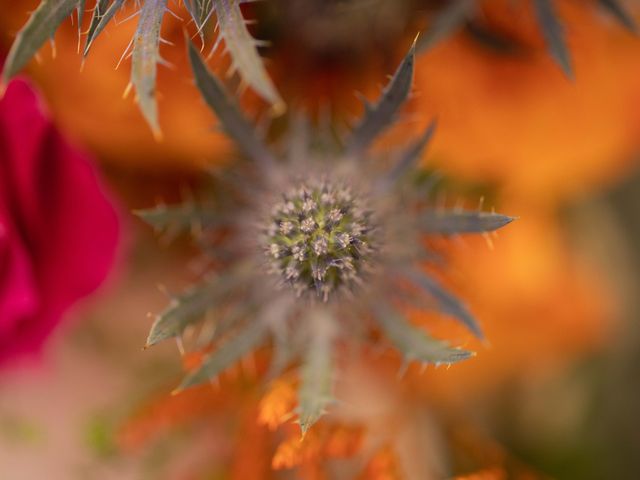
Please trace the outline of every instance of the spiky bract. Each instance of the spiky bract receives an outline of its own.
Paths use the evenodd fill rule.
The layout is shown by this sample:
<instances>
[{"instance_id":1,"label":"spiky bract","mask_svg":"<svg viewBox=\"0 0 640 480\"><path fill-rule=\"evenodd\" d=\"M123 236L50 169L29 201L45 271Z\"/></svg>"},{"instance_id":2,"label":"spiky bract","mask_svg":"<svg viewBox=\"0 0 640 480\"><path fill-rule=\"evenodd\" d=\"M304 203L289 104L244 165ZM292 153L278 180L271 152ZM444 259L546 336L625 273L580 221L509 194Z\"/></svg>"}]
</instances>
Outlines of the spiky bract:
<instances>
[{"instance_id":1,"label":"spiky bract","mask_svg":"<svg viewBox=\"0 0 640 480\"><path fill-rule=\"evenodd\" d=\"M131 86L135 87L137 101L143 115L156 136L161 135L156 102L156 80L158 64L169 64L160 56L161 30L163 20L169 11L168 0L149 0L130 2L123 0L99 0L93 5L81 0L41 0L40 4L17 35L8 55L0 80L0 85L15 76L31 59L48 39L52 39L61 24L76 11L80 37L84 29L83 22L86 13L91 13L82 56L87 57L94 43L107 25L115 19L117 13L127 8L127 2L140 9L137 29L122 58L128 57L131 50L132 59ZM264 42L253 38L249 32L241 10L241 3L249 3L256 0L184 0L184 5L196 26L202 41L206 41L205 32L213 17L218 21L215 29L218 33L211 50L212 56L224 40L225 50L231 55L232 66L229 73L237 73L243 82L254 89L277 112L282 112L285 106L266 71L258 51L258 46L264 46Z\"/></svg>"}]
</instances>

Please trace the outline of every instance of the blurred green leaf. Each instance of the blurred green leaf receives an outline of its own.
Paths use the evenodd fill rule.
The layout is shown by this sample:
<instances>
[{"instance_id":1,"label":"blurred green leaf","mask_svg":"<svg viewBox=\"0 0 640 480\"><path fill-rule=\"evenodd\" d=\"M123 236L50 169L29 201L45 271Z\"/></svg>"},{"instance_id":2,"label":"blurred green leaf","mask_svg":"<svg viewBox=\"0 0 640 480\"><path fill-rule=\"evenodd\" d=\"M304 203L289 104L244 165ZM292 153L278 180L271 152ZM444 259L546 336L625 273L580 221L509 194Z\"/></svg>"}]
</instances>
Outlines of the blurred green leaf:
<instances>
[{"instance_id":1,"label":"blurred green leaf","mask_svg":"<svg viewBox=\"0 0 640 480\"><path fill-rule=\"evenodd\" d=\"M53 38L56 30L63 21L72 14L73 10L79 5L79 0L43 0L17 35L7 57L2 76L3 82L7 82L21 70L37 52L47 39Z\"/></svg>"},{"instance_id":2,"label":"blurred green leaf","mask_svg":"<svg viewBox=\"0 0 640 480\"><path fill-rule=\"evenodd\" d=\"M409 361L414 360L425 363L442 364L450 364L465 360L475 355L473 352L451 347L445 342L433 338L423 331L411 325L393 308L383 303L378 303L374 312L374 317L385 334L394 345L404 356Z\"/></svg>"},{"instance_id":3,"label":"blurred green leaf","mask_svg":"<svg viewBox=\"0 0 640 480\"><path fill-rule=\"evenodd\" d=\"M95 40L114 16L117 11L123 6L125 0L116 0L109 5L109 0L100 0L95 9L92 16L83 53L82 55L86 57Z\"/></svg>"},{"instance_id":4,"label":"blurred green leaf","mask_svg":"<svg viewBox=\"0 0 640 480\"><path fill-rule=\"evenodd\" d=\"M436 302L438 310L457 319L470 329L478 338L483 338L483 334L476 320L465 305L454 295L449 292L435 280L422 272L415 270L407 271L407 277L425 292L431 298Z\"/></svg>"},{"instance_id":5,"label":"blurred green leaf","mask_svg":"<svg viewBox=\"0 0 640 480\"><path fill-rule=\"evenodd\" d=\"M237 270L229 273L222 273L214 275L172 300L167 308L156 317L147 339L146 346L148 347L170 338L180 335L188 325L200 321L207 310L213 307L234 289L242 276Z\"/></svg>"},{"instance_id":6,"label":"blurred green leaf","mask_svg":"<svg viewBox=\"0 0 640 480\"><path fill-rule=\"evenodd\" d=\"M396 114L407 99L410 92L413 78L415 55L415 40L389 83L383 91L380 101L374 106L365 103L365 113L360 122L356 125L347 141L346 150L348 154L356 154L364 150L372 144L378 136L395 121Z\"/></svg>"},{"instance_id":7,"label":"blurred green leaf","mask_svg":"<svg viewBox=\"0 0 640 480\"><path fill-rule=\"evenodd\" d=\"M187 202L180 204L171 206L161 205L148 209L133 212L157 231L178 235L194 229L202 229L220 225L225 223L224 217L216 210L211 206L200 205L192 202Z\"/></svg>"},{"instance_id":8,"label":"blurred green leaf","mask_svg":"<svg viewBox=\"0 0 640 480\"><path fill-rule=\"evenodd\" d=\"M201 366L194 372L186 377L177 389L179 391L204 383L216 377L247 354L262 344L266 338L267 330L266 322L256 321L250 321L242 328L230 339L223 343L212 353L205 358Z\"/></svg>"},{"instance_id":9,"label":"blurred green leaf","mask_svg":"<svg viewBox=\"0 0 640 480\"><path fill-rule=\"evenodd\" d=\"M78 25L78 29L79 35L81 34L82 30L82 25L84 17L84 15L86 7L86 0L78 0L76 8L77 12Z\"/></svg>"},{"instance_id":10,"label":"blurred green leaf","mask_svg":"<svg viewBox=\"0 0 640 480\"><path fill-rule=\"evenodd\" d=\"M599 4L611 14L625 27L632 32L637 33L637 25L634 19L624 6L617 0L598 0Z\"/></svg>"},{"instance_id":11,"label":"blurred green leaf","mask_svg":"<svg viewBox=\"0 0 640 480\"><path fill-rule=\"evenodd\" d=\"M238 71L242 79L256 91L260 96L271 104L275 113L280 113L284 111L285 105L282 99L276 90L266 71L257 49L260 42L252 37L248 30L240 8L239 0L213 0L218 22L219 34L223 37L227 51L231 54L232 64L231 69Z\"/></svg>"},{"instance_id":12,"label":"blurred green leaf","mask_svg":"<svg viewBox=\"0 0 640 480\"><path fill-rule=\"evenodd\" d=\"M87 443L92 452L97 456L101 458L107 458L113 456L117 451L115 437L114 426L105 415L97 415L90 419L86 426L85 437Z\"/></svg>"},{"instance_id":13,"label":"blurred green leaf","mask_svg":"<svg viewBox=\"0 0 640 480\"><path fill-rule=\"evenodd\" d=\"M184 4L191 16L198 29L198 32L202 39L204 39L204 30L210 19L213 12L213 4L212 0L184 0Z\"/></svg>"},{"instance_id":14,"label":"blurred green leaf","mask_svg":"<svg viewBox=\"0 0 640 480\"><path fill-rule=\"evenodd\" d=\"M566 75L571 79L574 77L571 62L571 57L565 40L564 29L554 8L551 0L534 0L534 4L538 21L540 25L549 51Z\"/></svg>"},{"instance_id":15,"label":"blurred green leaf","mask_svg":"<svg viewBox=\"0 0 640 480\"><path fill-rule=\"evenodd\" d=\"M459 210L432 210L422 213L420 217L420 227L423 232L434 234L448 235L491 232L499 229L512 222L515 218L490 212Z\"/></svg>"},{"instance_id":16,"label":"blurred green leaf","mask_svg":"<svg viewBox=\"0 0 640 480\"><path fill-rule=\"evenodd\" d=\"M474 11L476 0L450 0L444 8L440 11L424 33L418 39L416 48L418 52L430 48L453 33L459 28L463 26L465 22Z\"/></svg>"},{"instance_id":17,"label":"blurred green leaf","mask_svg":"<svg viewBox=\"0 0 640 480\"><path fill-rule=\"evenodd\" d=\"M199 53L192 43L188 41L188 51L197 86L207 103L217 116L227 134L234 140L236 144L245 154L259 165L266 167L274 163L273 156L260 139L256 135L255 131L239 109L237 105L227 92L219 80L211 74Z\"/></svg>"},{"instance_id":18,"label":"blurred green leaf","mask_svg":"<svg viewBox=\"0 0 640 480\"><path fill-rule=\"evenodd\" d=\"M334 379L332 355L333 354L332 335L331 331L334 320L326 311L313 311L304 321L310 325L311 337L301 367L301 383L299 389L299 423L303 436L326 412L327 405L333 400L332 392Z\"/></svg>"},{"instance_id":19,"label":"blurred green leaf","mask_svg":"<svg viewBox=\"0 0 640 480\"><path fill-rule=\"evenodd\" d=\"M157 65L161 60L159 53L160 33L162 20L166 11L167 0L145 0L140 11L140 17L137 29L134 35L131 74L131 82L135 89L138 103L141 111L156 137L161 137L161 132L158 119L156 92Z\"/></svg>"},{"instance_id":20,"label":"blurred green leaf","mask_svg":"<svg viewBox=\"0 0 640 480\"><path fill-rule=\"evenodd\" d=\"M389 173L384 181L389 185L399 180L403 177L410 171L415 168L418 164L426 147L432 138L436 128L436 122L432 121L420 138L419 138L411 144L402 153L399 160Z\"/></svg>"},{"instance_id":21,"label":"blurred green leaf","mask_svg":"<svg viewBox=\"0 0 640 480\"><path fill-rule=\"evenodd\" d=\"M4 414L0 419L0 436L8 442L13 444L36 445L40 443L44 440L45 434L44 430L39 426L33 423L29 419L17 416Z\"/></svg>"}]
</instances>

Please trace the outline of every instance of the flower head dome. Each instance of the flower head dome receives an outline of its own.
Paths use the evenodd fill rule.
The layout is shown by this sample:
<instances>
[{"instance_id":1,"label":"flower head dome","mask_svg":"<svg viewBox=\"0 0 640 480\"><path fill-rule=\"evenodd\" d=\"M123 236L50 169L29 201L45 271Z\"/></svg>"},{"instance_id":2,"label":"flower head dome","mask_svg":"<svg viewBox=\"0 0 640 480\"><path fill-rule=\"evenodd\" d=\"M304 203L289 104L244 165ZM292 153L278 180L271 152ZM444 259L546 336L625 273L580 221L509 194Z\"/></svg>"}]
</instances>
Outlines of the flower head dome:
<instances>
[{"instance_id":1,"label":"flower head dome","mask_svg":"<svg viewBox=\"0 0 640 480\"><path fill-rule=\"evenodd\" d=\"M352 288L370 263L375 262L377 233L371 211L365 209L365 199L353 193L349 183L338 183L326 177L321 179L300 179L298 185L282 195L282 199L273 205L271 214L264 220L264 241L273 271L281 275L284 282L290 284L299 296L307 293L318 294L325 302L342 288Z\"/></svg>"},{"instance_id":2,"label":"flower head dome","mask_svg":"<svg viewBox=\"0 0 640 480\"><path fill-rule=\"evenodd\" d=\"M405 321L403 310L412 306L429 306L461 321L479 337L482 331L464 305L419 267L434 256L423 247L425 234L487 233L510 223L510 217L479 211L428 209L424 202L426 185L411 181L411 174L435 129L432 123L418 139L395 154L393 167L367 149L390 124L410 93L414 61L414 47L409 51L376 105L367 105L365 114L345 139L323 134L321 128L313 129L301 118L292 115L285 151L276 153L266 147L215 77L210 74L194 47L189 51L198 89L250 162L220 176L222 186L230 191L217 203L157 208L140 214L156 228L191 227L204 250L222 266L209 273L202 282L172 302L156 319L147 342L149 346L171 337L189 337L187 348L207 352L200 366L187 376L180 389L210 380L253 350L273 340L272 370L276 372L286 367L301 364L299 395L299 419L303 432L323 414L331 398L337 344L373 338L370 333L378 330L410 361L453 364L473 354L434 338ZM223 231L221 244L216 243L210 233Z\"/></svg>"}]
</instances>

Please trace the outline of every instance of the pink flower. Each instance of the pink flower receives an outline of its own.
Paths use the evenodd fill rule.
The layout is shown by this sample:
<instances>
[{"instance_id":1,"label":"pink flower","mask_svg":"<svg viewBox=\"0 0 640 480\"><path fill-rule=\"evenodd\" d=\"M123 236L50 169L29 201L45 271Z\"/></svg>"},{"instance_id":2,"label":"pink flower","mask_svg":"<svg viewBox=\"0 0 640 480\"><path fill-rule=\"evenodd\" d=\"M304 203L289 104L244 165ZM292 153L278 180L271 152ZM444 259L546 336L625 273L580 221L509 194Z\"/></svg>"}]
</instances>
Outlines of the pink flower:
<instances>
[{"instance_id":1,"label":"pink flower","mask_svg":"<svg viewBox=\"0 0 640 480\"><path fill-rule=\"evenodd\" d=\"M118 215L107 197L88 157L75 149L66 141L51 122L36 93L25 80L14 80L9 85L0 103L0 364L20 354L38 352L47 336L76 301L94 291L104 280L114 261L119 234Z\"/></svg>"}]
</instances>

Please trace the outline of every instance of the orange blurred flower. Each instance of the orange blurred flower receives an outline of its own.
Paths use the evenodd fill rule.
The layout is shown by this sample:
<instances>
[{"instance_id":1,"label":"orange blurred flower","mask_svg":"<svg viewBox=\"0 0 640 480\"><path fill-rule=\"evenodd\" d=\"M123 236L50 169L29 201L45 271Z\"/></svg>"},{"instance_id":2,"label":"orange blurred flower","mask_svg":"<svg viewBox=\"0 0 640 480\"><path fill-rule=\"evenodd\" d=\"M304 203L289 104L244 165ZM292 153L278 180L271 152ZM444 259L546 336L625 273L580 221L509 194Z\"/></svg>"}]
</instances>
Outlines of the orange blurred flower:
<instances>
[{"instance_id":1,"label":"orange blurred flower","mask_svg":"<svg viewBox=\"0 0 640 480\"><path fill-rule=\"evenodd\" d=\"M260 401L258 419L259 423L267 426L270 430L274 430L281 425L293 417L293 410L297 403L297 397L296 382L291 376L286 377L281 377L273 381L272 385Z\"/></svg>"},{"instance_id":2,"label":"orange blurred flower","mask_svg":"<svg viewBox=\"0 0 640 480\"><path fill-rule=\"evenodd\" d=\"M614 179L630 165L640 147L640 40L608 18L597 14L595 2L553 1L564 24L575 73L575 82L567 79L547 51L530 1L486 0L474 22L476 32L481 30L483 37L465 30L421 55L417 62L415 111L419 112L422 128L433 116L438 118L439 128L428 154L428 162L457 177L498 184L508 193L509 198L523 198L543 204L552 203Z\"/></svg>"},{"instance_id":3,"label":"orange blurred flower","mask_svg":"<svg viewBox=\"0 0 640 480\"><path fill-rule=\"evenodd\" d=\"M395 454L390 448L386 447L377 452L371 459L366 466L360 478L362 480L401 480L405 478L401 471Z\"/></svg>"},{"instance_id":4,"label":"orange blurred flower","mask_svg":"<svg viewBox=\"0 0 640 480\"><path fill-rule=\"evenodd\" d=\"M363 428L321 422L301 438L299 428L287 428L287 438L278 445L272 460L272 467L276 470L296 468L298 478L309 480L332 478L327 467L328 462L338 459L351 459L361 452L364 436Z\"/></svg>"},{"instance_id":5,"label":"orange blurred flower","mask_svg":"<svg viewBox=\"0 0 640 480\"><path fill-rule=\"evenodd\" d=\"M455 476L455 480L505 480L508 478L505 472L500 468L493 468L484 470L468 475Z\"/></svg>"},{"instance_id":6,"label":"orange blurred flower","mask_svg":"<svg viewBox=\"0 0 640 480\"><path fill-rule=\"evenodd\" d=\"M207 418L220 409L227 408L232 401L235 392L225 391L215 391L209 386L203 386L174 395L166 392L140 406L138 412L134 414L125 422L118 435L118 442L125 451L134 451L142 448L173 429L190 424L203 418Z\"/></svg>"}]
</instances>

